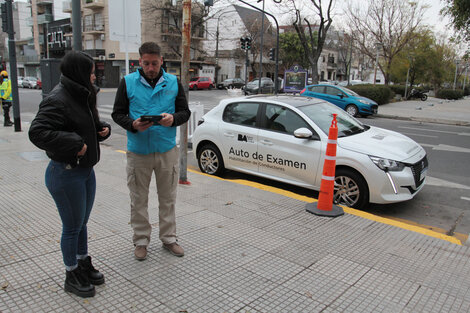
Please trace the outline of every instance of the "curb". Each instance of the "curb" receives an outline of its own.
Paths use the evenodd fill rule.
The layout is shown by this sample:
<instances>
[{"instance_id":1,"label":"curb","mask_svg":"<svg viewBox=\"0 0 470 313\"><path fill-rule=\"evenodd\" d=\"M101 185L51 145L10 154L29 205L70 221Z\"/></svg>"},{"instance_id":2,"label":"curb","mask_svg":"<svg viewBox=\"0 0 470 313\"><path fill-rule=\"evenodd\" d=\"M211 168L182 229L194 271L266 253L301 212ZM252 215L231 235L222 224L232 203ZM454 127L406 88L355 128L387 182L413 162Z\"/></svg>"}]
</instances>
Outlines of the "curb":
<instances>
[{"instance_id":1,"label":"curb","mask_svg":"<svg viewBox=\"0 0 470 313\"><path fill-rule=\"evenodd\" d=\"M403 120L416 121L420 122L435 123L448 125L463 126L470 126L470 122L466 121L453 120L443 119L433 118L411 117L407 117L395 115L381 114L377 114L373 116L375 117L392 119Z\"/></svg>"}]
</instances>

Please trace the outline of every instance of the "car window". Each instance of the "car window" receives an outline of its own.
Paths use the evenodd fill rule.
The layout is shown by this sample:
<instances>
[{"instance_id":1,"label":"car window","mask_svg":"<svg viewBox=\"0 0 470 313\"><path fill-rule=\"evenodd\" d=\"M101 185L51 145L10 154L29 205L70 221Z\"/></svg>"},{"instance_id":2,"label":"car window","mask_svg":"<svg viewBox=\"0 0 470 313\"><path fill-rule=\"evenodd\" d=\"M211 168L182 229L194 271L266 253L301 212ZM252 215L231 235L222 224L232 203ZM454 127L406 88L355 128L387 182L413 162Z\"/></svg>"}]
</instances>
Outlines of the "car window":
<instances>
[{"instance_id":1,"label":"car window","mask_svg":"<svg viewBox=\"0 0 470 313\"><path fill-rule=\"evenodd\" d=\"M326 89L326 94L331 95L338 96L336 95L341 94L343 93L339 90L333 87L327 86Z\"/></svg>"},{"instance_id":2,"label":"car window","mask_svg":"<svg viewBox=\"0 0 470 313\"><path fill-rule=\"evenodd\" d=\"M304 119L290 109L278 105L268 104L266 106L265 122L264 124L266 129L285 133L290 134L294 134L294 131L301 127L305 127L311 130L311 127L306 123Z\"/></svg>"},{"instance_id":3,"label":"car window","mask_svg":"<svg viewBox=\"0 0 470 313\"><path fill-rule=\"evenodd\" d=\"M343 87L340 89L347 94L353 96L360 96L357 93L347 88Z\"/></svg>"},{"instance_id":4,"label":"car window","mask_svg":"<svg viewBox=\"0 0 470 313\"><path fill-rule=\"evenodd\" d=\"M223 121L229 123L240 124L238 125L255 126L256 124L256 119L258 111L259 103L242 102L240 103L234 103L227 105L224 111L223 116Z\"/></svg>"},{"instance_id":5,"label":"car window","mask_svg":"<svg viewBox=\"0 0 470 313\"><path fill-rule=\"evenodd\" d=\"M332 113L338 114L337 115L338 137L343 137L348 136L365 131L366 127L343 110L331 104L325 102L298 107L298 109L304 113L327 135L333 119Z\"/></svg>"},{"instance_id":6,"label":"car window","mask_svg":"<svg viewBox=\"0 0 470 313\"><path fill-rule=\"evenodd\" d=\"M196 77L194 77L190 79L190 82L193 82L198 80L198 78Z\"/></svg>"},{"instance_id":7,"label":"car window","mask_svg":"<svg viewBox=\"0 0 470 313\"><path fill-rule=\"evenodd\" d=\"M313 87L309 87L309 91L319 93L326 93L324 92L325 86L311 86Z\"/></svg>"}]
</instances>

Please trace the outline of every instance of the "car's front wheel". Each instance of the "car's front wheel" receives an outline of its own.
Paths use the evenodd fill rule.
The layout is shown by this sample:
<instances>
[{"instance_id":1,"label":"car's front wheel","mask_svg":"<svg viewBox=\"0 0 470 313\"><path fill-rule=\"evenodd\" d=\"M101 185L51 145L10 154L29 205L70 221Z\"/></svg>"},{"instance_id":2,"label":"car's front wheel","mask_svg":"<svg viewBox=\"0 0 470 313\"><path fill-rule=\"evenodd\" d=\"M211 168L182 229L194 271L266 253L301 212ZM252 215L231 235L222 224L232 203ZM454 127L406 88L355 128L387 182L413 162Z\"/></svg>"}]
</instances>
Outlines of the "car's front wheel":
<instances>
[{"instance_id":1,"label":"car's front wheel","mask_svg":"<svg viewBox=\"0 0 470 313\"><path fill-rule=\"evenodd\" d=\"M200 169L203 173L214 175L221 175L224 170L224 163L221 154L219 150L215 145L211 144L205 144L202 148L198 150L198 153L197 157L198 161L198 165Z\"/></svg>"},{"instance_id":2,"label":"car's front wheel","mask_svg":"<svg viewBox=\"0 0 470 313\"><path fill-rule=\"evenodd\" d=\"M336 170L335 176L334 191L334 195L333 202L336 204L341 204L350 207L358 209L362 209L368 204L369 200L369 192L367 184L364 178L357 172L350 169L344 168L340 168Z\"/></svg>"},{"instance_id":3,"label":"car's front wheel","mask_svg":"<svg viewBox=\"0 0 470 313\"><path fill-rule=\"evenodd\" d=\"M347 106L345 110L347 113L354 117L358 115L358 109L355 105L351 104Z\"/></svg>"}]
</instances>

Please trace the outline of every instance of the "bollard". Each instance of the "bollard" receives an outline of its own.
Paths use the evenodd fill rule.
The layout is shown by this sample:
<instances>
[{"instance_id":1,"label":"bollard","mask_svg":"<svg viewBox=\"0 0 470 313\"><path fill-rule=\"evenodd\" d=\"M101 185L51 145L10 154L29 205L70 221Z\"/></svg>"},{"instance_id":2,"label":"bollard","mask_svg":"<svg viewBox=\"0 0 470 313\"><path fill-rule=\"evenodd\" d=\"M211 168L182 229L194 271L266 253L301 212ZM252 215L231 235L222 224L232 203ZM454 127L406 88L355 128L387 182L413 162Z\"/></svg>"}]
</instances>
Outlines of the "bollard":
<instances>
[{"instance_id":1,"label":"bollard","mask_svg":"<svg viewBox=\"0 0 470 313\"><path fill-rule=\"evenodd\" d=\"M336 217L344 214L343 208L333 204L335 176L336 154L338 132L337 123L337 114L333 114L333 118L332 123L329 129L327 145L320 189L318 201L313 203L308 203L306 206L306 210L311 213L321 216Z\"/></svg>"}]
</instances>

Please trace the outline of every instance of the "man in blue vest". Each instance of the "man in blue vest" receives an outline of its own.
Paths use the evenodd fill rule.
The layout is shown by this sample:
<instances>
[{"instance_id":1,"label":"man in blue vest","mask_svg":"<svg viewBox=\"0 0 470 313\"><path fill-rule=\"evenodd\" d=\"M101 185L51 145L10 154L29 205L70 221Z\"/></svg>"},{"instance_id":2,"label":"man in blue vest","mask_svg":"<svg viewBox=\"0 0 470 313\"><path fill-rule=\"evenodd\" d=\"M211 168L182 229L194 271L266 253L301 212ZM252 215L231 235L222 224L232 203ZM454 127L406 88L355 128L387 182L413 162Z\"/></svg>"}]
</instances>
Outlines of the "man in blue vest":
<instances>
[{"instance_id":1,"label":"man in blue vest","mask_svg":"<svg viewBox=\"0 0 470 313\"><path fill-rule=\"evenodd\" d=\"M161 68L163 61L160 47L155 42L145 42L139 49L140 56L139 61L141 68L137 71L126 76L122 79L117 91L112 116L113 120L127 131L127 179L131 202L131 224L133 231L134 254L136 259L143 260L147 258L147 247L150 241L151 227L148 211L148 198L149 186L153 173L155 173L159 206L159 236L164 248L174 255L180 257L184 255L184 250L177 242L176 232L175 209L177 184L179 179L179 164L178 149L176 145L176 127L187 122L191 114L183 88L176 76L167 73ZM147 115L161 117L159 121L148 121L141 117Z\"/></svg>"},{"instance_id":2,"label":"man in blue vest","mask_svg":"<svg viewBox=\"0 0 470 313\"><path fill-rule=\"evenodd\" d=\"M8 73L4 70L0 72L0 94L2 101L2 108L4 112L4 126L12 126L13 122L11 121L9 111L10 113L10 108L12 105L12 97L11 82L8 78Z\"/></svg>"}]
</instances>

